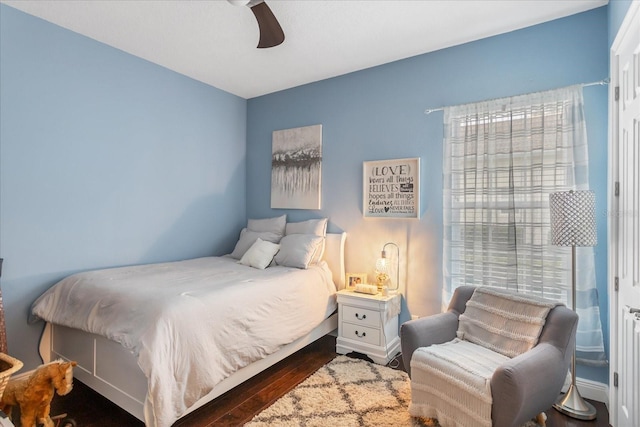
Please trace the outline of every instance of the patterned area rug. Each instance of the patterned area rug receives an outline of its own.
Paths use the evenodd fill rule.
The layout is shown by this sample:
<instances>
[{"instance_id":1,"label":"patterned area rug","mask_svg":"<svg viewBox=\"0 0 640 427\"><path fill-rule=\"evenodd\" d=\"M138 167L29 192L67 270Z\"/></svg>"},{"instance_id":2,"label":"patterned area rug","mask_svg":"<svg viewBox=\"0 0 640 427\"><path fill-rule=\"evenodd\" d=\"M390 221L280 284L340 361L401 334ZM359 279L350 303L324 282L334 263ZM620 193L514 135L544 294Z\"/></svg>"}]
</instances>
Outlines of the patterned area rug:
<instances>
[{"instance_id":1,"label":"patterned area rug","mask_svg":"<svg viewBox=\"0 0 640 427\"><path fill-rule=\"evenodd\" d=\"M244 426L251 427L274 426L290 427L296 426L327 426L340 427L365 426L396 427L400 426L417 427L439 427L437 420L412 418L407 411L411 397L409 378L406 373L362 360L339 355L298 386L255 417ZM522 427L534 427L538 425L531 422Z\"/></svg>"}]
</instances>

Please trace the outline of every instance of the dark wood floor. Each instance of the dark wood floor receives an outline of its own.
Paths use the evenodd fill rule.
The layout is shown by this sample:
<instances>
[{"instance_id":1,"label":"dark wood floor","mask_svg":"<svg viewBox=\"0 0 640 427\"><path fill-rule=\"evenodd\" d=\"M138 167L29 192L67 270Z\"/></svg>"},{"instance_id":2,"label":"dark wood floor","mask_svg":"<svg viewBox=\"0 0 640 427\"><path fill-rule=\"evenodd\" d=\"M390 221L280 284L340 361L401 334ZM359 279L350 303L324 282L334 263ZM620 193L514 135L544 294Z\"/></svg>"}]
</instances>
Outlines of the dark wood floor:
<instances>
[{"instance_id":1,"label":"dark wood floor","mask_svg":"<svg viewBox=\"0 0 640 427\"><path fill-rule=\"evenodd\" d=\"M328 336L321 339L225 394L209 404L190 414L175 423L174 427L241 426L278 399L335 357L335 337ZM52 415L65 413L76 421L78 427L109 427L120 426L143 427L143 423L94 392L76 379L73 391L68 396L55 396L52 405ZM572 419L563 415L551 408L546 413L548 417L547 427L609 427L607 408L603 403L592 401L598 412L598 418L593 421L581 421ZM403 369L401 361L397 369Z\"/></svg>"}]
</instances>

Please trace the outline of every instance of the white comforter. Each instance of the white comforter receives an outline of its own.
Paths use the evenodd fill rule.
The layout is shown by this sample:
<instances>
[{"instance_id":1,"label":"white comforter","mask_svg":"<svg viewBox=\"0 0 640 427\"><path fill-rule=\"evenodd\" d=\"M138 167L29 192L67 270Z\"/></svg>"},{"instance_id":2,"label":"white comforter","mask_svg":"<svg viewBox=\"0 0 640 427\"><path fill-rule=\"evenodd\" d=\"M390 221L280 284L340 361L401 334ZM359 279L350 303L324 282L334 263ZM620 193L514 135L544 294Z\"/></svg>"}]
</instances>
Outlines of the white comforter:
<instances>
[{"instance_id":1,"label":"white comforter","mask_svg":"<svg viewBox=\"0 0 640 427\"><path fill-rule=\"evenodd\" d=\"M145 417L147 426L168 427L217 384L239 369L272 353L310 331L335 310L335 287L326 263L303 270L278 266L260 270L238 264L229 257L208 257L185 261L101 270L69 276L44 293L32 306L33 314L49 322L79 329L104 336L120 343L136 355L140 367L148 379L148 391L145 406Z\"/></svg>"}]
</instances>

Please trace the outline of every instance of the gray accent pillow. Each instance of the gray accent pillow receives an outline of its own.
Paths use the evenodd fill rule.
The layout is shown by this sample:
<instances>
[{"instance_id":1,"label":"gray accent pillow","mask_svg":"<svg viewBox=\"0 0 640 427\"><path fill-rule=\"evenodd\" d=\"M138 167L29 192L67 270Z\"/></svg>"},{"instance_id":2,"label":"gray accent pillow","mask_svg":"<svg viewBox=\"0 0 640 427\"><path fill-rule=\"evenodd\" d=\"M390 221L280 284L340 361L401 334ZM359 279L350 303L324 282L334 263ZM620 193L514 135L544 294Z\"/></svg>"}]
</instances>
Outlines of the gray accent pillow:
<instances>
[{"instance_id":1,"label":"gray accent pillow","mask_svg":"<svg viewBox=\"0 0 640 427\"><path fill-rule=\"evenodd\" d=\"M281 216L277 217L261 219L249 219L247 225L247 229L252 231L259 232L268 232L281 235L282 237L285 233L286 221L286 214Z\"/></svg>"},{"instance_id":2,"label":"gray accent pillow","mask_svg":"<svg viewBox=\"0 0 640 427\"><path fill-rule=\"evenodd\" d=\"M285 229L285 235L294 234L311 234L319 236L326 236L327 222L327 218L320 219L313 219L299 222L287 223Z\"/></svg>"},{"instance_id":3,"label":"gray accent pillow","mask_svg":"<svg viewBox=\"0 0 640 427\"><path fill-rule=\"evenodd\" d=\"M307 269L313 259L316 252L321 250L321 246L324 240L323 237L310 234L291 234L283 237L280 241L280 249L274 259L276 264L289 267Z\"/></svg>"},{"instance_id":4,"label":"gray accent pillow","mask_svg":"<svg viewBox=\"0 0 640 427\"><path fill-rule=\"evenodd\" d=\"M241 259L242 257L247 251L257 240L259 238L267 242L278 243L282 237L281 235L270 232L257 232L243 228L240 234L240 237L233 251L230 255L232 258Z\"/></svg>"},{"instance_id":5,"label":"gray accent pillow","mask_svg":"<svg viewBox=\"0 0 640 427\"><path fill-rule=\"evenodd\" d=\"M318 249L315 252L310 263L311 264L316 264L320 262L324 253L327 224L328 220L327 218L323 218L319 219L313 219L299 222L289 223L286 224L285 235L300 234L313 235L323 237Z\"/></svg>"}]
</instances>

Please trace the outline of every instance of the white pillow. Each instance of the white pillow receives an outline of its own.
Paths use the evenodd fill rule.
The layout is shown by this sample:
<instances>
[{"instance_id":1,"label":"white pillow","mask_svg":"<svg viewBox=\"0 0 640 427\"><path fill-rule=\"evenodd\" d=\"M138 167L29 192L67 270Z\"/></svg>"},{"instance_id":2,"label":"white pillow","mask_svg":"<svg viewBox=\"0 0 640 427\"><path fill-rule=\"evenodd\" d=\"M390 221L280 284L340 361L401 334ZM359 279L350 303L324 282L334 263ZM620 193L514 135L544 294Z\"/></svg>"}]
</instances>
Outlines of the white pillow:
<instances>
[{"instance_id":1,"label":"white pillow","mask_svg":"<svg viewBox=\"0 0 640 427\"><path fill-rule=\"evenodd\" d=\"M294 234L311 234L319 236L326 236L327 218L320 219L313 219L305 221L291 223L287 223L285 230L285 235Z\"/></svg>"},{"instance_id":2,"label":"white pillow","mask_svg":"<svg viewBox=\"0 0 640 427\"><path fill-rule=\"evenodd\" d=\"M260 269L265 269L270 264L273 259L275 254L278 252L280 245L257 238L255 242L246 252L238 262L238 263Z\"/></svg>"},{"instance_id":3,"label":"white pillow","mask_svg":"<svg viewBox=\"0 0 640 427\"><path fill-rule=\"evenodd\" d=\"M275 262L279 265L303 269L307 269L316 253L321 250L321 245L324 240L323 237L310 234L292 234L283 237L280 243L280 250L275 257Z\"/></svg>"},{"instance_id":4,"label":"white pillow","mask_svg":"<svg viewBox=\"0 0 640 427\"><path fill-rule=\"evenodd\" d=\"M324 253L327 224L328 220L326 217L321 219L312 219L310 220L286 224L285 235L298 234L308 234L322 237L322 240L319 246L319 250L316 250L310 264L316 264L321 261Z\"/></svg>"},{"instance_id":5,"label":"white pillow","mask_svg":"<svg viewBox=\"0 0 640 427\"><path fill-rule=\"evenodd\" d=\"M249 219L247 224L247 228L252 231L259 232L268 232L281 235L282 237L285 233L286 219L286 214L281 216L272 218L258 219Z\"/></svg>"},{"instance_id":6,"label":"white pillow","mask_svg":"<svg viewBox=\"0 0 640 427\"><path fill-rule=\"evenodd\" d=\"M247 228L243 228L240 234L240 237L233 251L230 255L232 258L239 259L243 256L252 245L256 242L258 238L262 239L262 240L274 243L278 243L282 236L271 232L259 232L248 230Z\"/></svg>"}]
</instances>

